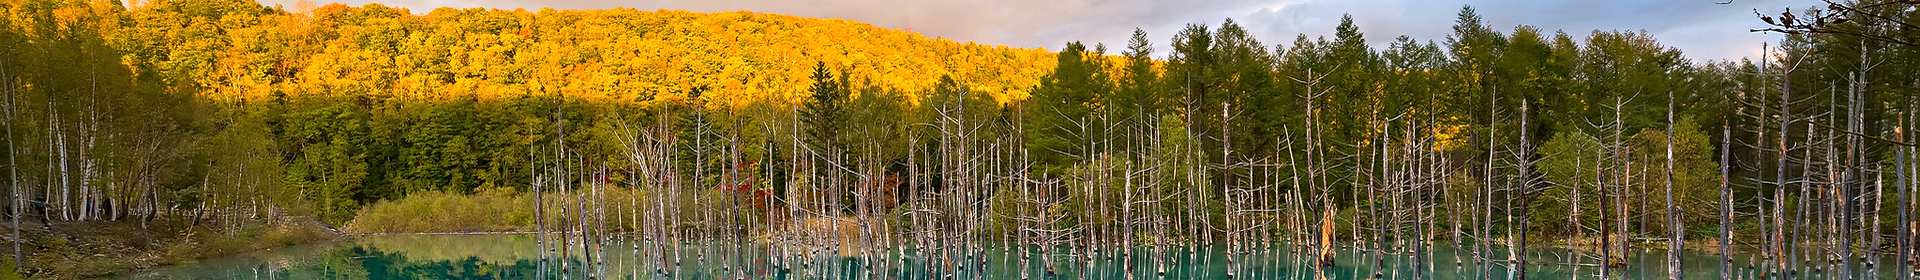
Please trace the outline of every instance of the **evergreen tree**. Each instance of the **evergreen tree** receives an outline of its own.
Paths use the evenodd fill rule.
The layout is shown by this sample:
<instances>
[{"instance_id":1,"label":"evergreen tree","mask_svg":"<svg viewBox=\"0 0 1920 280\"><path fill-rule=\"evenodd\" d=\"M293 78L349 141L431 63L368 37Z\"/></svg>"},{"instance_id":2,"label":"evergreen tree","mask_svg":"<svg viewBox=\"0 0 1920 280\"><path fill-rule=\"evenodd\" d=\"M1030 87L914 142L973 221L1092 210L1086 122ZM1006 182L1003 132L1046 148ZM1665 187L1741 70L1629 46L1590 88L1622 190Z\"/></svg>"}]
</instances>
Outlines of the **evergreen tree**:
<instances>
[{"instance_id":1,"label":"evergreen tree","mask_svg":"<svg viewBox=\"0 0 1920 280\"><path fill-rule=\"evenodd\" d=\"M823 62L816 64L811 76L810 100L802 105L798 120L805 124L806 140L814 153L823 160L836 160L845 152L846 146L841 129L847 125L846 105L849 95L844 80L836 79Z\"/></svg>"},{"instance_id":2,"label":"evergreen tree","mask_svg":"<svg viewBox=\"0 0 1920 280\"><path fill-rule=\"evenodd\" d=\"M1107 140L1099 111L1103 109L1101 97L1110 94L1110 80L1096 60L1104 59L1104 55L1097 52L1089 52L1080 42L1069 42L1059 54L1056 69L1042 78L1040 84L1023 106L1023 125L1026 132L1026 145L1029 153L1042 170L1058 175L1067 172L1066 168L1078 162L1089 160L1085 155L1091 155L1088 149L1094 149L1091 142Z\"/></svg>"},{"instance_id":3,"label":"evergreen tree","mask_svg":"<svg viewBox=\"0 0 1920 280\"><path fill-rule=\"evenodd\" d=\"M1153 48L1144 30L1136 28L1132 34L1127 45L1127 50L1122 54L1125 58L1125 72L1116 79L1118 85L1111 102L1116 121L1143 124L1158 122L1158 116L1166 104L1159 97L1159 73L1155 68L1155 61L1152 56Z\"/></svg>"}]
</instances>

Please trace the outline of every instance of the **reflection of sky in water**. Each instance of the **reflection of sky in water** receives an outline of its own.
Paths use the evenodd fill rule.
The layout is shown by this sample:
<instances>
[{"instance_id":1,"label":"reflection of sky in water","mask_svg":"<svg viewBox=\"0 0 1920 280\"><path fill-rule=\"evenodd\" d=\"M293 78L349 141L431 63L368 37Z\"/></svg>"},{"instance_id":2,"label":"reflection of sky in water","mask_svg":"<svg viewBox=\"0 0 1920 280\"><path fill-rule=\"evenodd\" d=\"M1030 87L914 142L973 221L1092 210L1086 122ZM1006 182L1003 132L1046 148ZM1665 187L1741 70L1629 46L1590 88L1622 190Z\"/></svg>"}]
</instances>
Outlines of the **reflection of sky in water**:
<instances>
[{"instance_id":1,"label":"reflection of sky in water","mask_svg":"<svg viewBox=\"0 0 1920 280\"><path fill-rule=\"evenodd\" d=\"M289 247L144 271L122 276L128 279L524 279L547 278L558 279L562 269L574 279L585 279L583 258L577 253L565 263L551 260L541 263L532 235L409 235L399 236L360 237L350 241ZM743 274L746 279L803 279L826 278L891 279L927 279L931 275L956 274L955 278L966 279L983 272L990 279L1020 279L1019 252L994 249L986 252L985 263L964 267L968 256L958 252L949 262L927 263L925 256L938 253L887 254L872 271L861 264L869 262L857 257L790 258L784 261L794 265L784 273L772 265L763 242L744 246L684 246L681 251L682 262L676 267L670 261L662 266L644 250L636 251L629 242L615 242L605 245L604 265L596 268L610 279L644 278L665 279L732 279ZM1236 277L1252 279L1311 279L1315 270L1277 244L1275 249L1235 256ZM1168 279L1225 279L1227 257L1216 246L1191 256L1184 251L1177 251L1166 266ZM1443 247L1428 249L1432 264L1424 274L1433 279L1469 279L1506 278L1505 269L1496 267L1490 277L1479 277L1478 268L1471 261L1471 248L1462 252ZM1121 278L1124 263L1119 255L1098 257L1091 263L1066 254L1067 250L1053 250L1052 264L1059 275L1070 279L1084 271L1097 279ZM1569 266L1565 250L1533 249L1530 278L1557 279L1596 277L1598 272L1591 266ZM1373 259L1369 252L1344 251L1334 265L1323 270L1330 279L1356 279L1371 274ZM1626 271L1615 270L1633 279L1665 278L1664 254L1657 251L1635 255ZM1682 266L1688 278L1717 279L1717 256L1691 253ZM1416 268L1410 255L1385 256L1383 276L1390 279L1412 278ZM1152 279L1157 267L1145 247L1134 256L1135 275ZM1039 263L1029 263L1027 272L1032 279L1042 279L1045 271ZM1736 259L1738 273L1747 273L1747 258ZM1464 267L1455 267L1455 252L1465 259ZM657 275L655 268L663 268L675 275ZM1879 271L1885 277L1891 277L1891 271ZM1584 263L1595 263L1591 255Z\"/></svg>"}]
</instances>

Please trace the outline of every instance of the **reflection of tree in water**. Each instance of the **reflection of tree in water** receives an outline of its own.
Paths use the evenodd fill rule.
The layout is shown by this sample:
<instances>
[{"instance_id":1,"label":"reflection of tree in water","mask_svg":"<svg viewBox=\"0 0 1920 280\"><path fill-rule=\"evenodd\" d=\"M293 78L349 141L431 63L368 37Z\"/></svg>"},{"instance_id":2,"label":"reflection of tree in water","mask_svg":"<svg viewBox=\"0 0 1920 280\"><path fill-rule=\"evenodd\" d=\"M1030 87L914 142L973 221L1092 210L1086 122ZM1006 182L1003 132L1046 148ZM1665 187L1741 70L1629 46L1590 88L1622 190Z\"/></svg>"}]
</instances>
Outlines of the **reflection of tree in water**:
<instances>
[{"instance_id":1,"label":"reflection of tree in water","mask_svg":"<svg viewBox=\"0 0 1920 280\"><path fill-rule=\"evenodd\" d=\"M356 258L353 262L364 268L372 279L532 279L537 270L538 260L521 260L508 264L486 262L477 257L470 257L458 260L422 261L410 261L403 253L383 251L376 248L356 246L346 251ZM567 260L575 263L569 265L579 265L577 260Z\"/></svg>"},{"instance_id":2,"label":"reflection of tree in water","mask_svg":"<svg viewBox=\"0 0 1920 280\"><path fill-rule=\"evenodd\" d=\"M539 259L507 252L510 248L531 249L530 239L489 236L451 236L435 238L367 237L357 241L296 248L277 249L243 257L192 263L125 277L133 279L559 279L559 265L550 258L542 271ZM952 275L957 279L1016 279L1022 269L1037 275L1042 273L1039 264L1018 267L1019 250L1039 250L1032 247L1006 249L990 247L983 256L986 268L950 271L926 261L942 259L937 251L908 251L901 255L890 255L878 263L856 257L834 256L805 260L811 266L795 266L791 271L778 271L762 264L745 268L747 279L851 279L882 275L894 279L929 279ZM672 275L657 275L653 266L654 262L628 250L607 254L606 273L601 279L734 279L734 268L725 264L768 258L764 252L751 250L724 252L725 247L689 244L688 249L715 252L706 263L690 261L669 269ZM1254 268L1234 277L1254 279L1302 279L1311 275L1316 267L1309 257L1288 254L1285 243L1252 250L1240 260ZM1164 279L1224 279L1226 251L1219 247L1201 247L1196 254L1176 253L1166 256L1175 262L1187 265L1169 267ZM1363 252L1340 247L1333 268L1326 271L1329 279L1353 279L1373 274L1372 259ZM1122 279L1128 274L1121 264L1126 260L1101 258L1084 267L1063 267L1058 272L1063 278ZM1659 251L1635 254L1625 259L1631 265L1617 274L1632 279L1649 278L1664 274L1665 255ZM1475 267L1436 266L1425 273L1439 279L1499 279L1507 273L1501 269L1483 272ZM1687 255L1683 264L1688 278L1711 278L1715 275L1713 255ZM1527 271L1530 279L1569 279L1575 274L1571 267L1542 261ZM1409 258L1388 258L1381 266L1387 275L1412 275L1414 267ZM1454 263L1458 249L1445 245L1433 247L1431 263ZM1552 260L1568 254L1564 249L1542 248L1528 252L1533 260ZM570 270L568 279L588 279L584 270ZM1153 278L1154 271L1142 270L1133 272L1134 278ZM570 267L583 267L585 258L574 257L566 265ZM1132 255L1136 263L1150 262L1154 255ZM1057 261L1072 256L1056 254L1053 259ZM618 244L609 247L630 248L630 244ZM1883 270L1882 280L1894 276ZM1581 275L1592 275L1592 270L1583 270Z\"/></svg>"},{"instance_id":3,"label":"reflection of tree in water","mask_svg":"<svg viewBox=\"0 0 1920 280\"><path fill-rule=\"evenodd\" d=\"M457 260L441 260L433 261L411 260L403 253L395 251L384 251L374 247L354 246L329 249L319 261L294 265L276 273L283 279L533 279L537 269L537 260L519 260L509 264L486 262L475 256ZM578 265L578 260L571 260L574 265Z\"/></svg>"},{"instance_id":4,"label":"reflection of tree in water","mask_svg":"<svg viewBox=\"0 0 1920 280\"><path fill-rule=\"evenodd\" d=\"M381 279L371 277L366 269L362 267L360 261L355 258L357 250L345 250L336 248L336 249L327 250L312 261L294 262L283 263L286 267L276 268L270 265L261 270L269 271L280 279Z\"/></svg>"}]
</instances>

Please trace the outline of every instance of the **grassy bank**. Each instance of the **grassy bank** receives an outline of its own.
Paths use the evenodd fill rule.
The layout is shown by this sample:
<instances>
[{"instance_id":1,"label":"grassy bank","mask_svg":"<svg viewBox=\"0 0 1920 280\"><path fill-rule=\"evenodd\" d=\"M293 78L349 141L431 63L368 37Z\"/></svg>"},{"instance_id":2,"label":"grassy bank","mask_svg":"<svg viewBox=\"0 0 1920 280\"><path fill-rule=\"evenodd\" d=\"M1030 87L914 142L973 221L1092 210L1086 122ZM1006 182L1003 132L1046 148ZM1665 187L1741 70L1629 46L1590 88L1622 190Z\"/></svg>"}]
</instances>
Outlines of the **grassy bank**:
<instances>
[{"instance_id":1,"label":"grassy bank","mask_svg":"<svg viewBox=\"0 0 1920 280\"><path fill-rule=\"evenodd\" d=\"M379 202L362 209L344 229L349 232L359 234L404 233L499 232L532 229L531 197L505 191L488 191L470 195L464 195L441 192L416 193L402 199Z\"/></svg>"},{"instance_id":2,"label":"grassy bank","mask_svg":"<svg viewBox=\"0 0 1920 280\"><path fill-rule=\"evenodd\" d=\"M354 234L444 233L523 232L535 230L533 214L533 196L527 193L508 190L487 190L472 194L437 192L414 193L400 199L383 201L365 207L345 226L344 231ZM648 201L643 198L633 197L637 193L619 188L606 188L600 199L605 201L605 209L587 209L603 211L609 230L624 231L635 228L630 221L635 208L631 205ZM582 205L577 199L592 199L580 193L570 196L549 193L542 196L549 218L558 217L563 209L572 212Z\"/></svg>"},{"instance_id":3,"label":"grassy bank","mask_svg":"<svg viewBox=\"0 0 1920 280\"><path fill-rule=\"evenodd\" d=\"M22 250L28 253L25 277L29 279L69 279L102 277L148 268L292 245L333 240L337 235L314 222L285 222L274 225L259 224L230 228L217 227L204 223L196 225L184 220L157 219L143 226L138 220L129 219L118 221L97 221L56 224L51 231L37 224L23 226L22 234L26 235Z\"/></svg>"}]
</instances>

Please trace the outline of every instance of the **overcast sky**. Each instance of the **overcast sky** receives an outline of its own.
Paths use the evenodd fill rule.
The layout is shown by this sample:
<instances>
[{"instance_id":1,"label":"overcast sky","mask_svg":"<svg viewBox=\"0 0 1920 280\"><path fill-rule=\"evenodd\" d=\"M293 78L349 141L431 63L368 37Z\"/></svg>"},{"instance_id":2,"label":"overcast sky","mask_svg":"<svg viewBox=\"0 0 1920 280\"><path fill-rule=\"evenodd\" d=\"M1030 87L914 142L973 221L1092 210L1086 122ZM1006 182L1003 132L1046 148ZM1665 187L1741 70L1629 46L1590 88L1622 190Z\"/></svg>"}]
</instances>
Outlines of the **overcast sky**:
<instances>
[{"instance_id":1,"label":"overcast sky","mask_svg":"<svg viewBox=\"0 0 1920 280\"><path fill-rule=\"evenodd\" d=\"M1733 0L1733 4L1715 4L1721 0L1206 0L987 0L965 1L876 0L806 0L784 1L738 0L310 0L321 3L337 2L357 6L371 1L407 8L420 15L439 7L454 7L591 9L595 8L628 7L649 10L662 8L701 11L745 10L813 17L844 18L951 39L992 44L1057 49L1069 41L1107 44L1110 49L1121 50L1134 27L1145 29L1162 57L1167 50L1168 38L1187 23L1204 23L1212 27L1231 17L1268 45L1290 43L1297 34L1329 37L1342 14L1351 14L1371 44L1380 47L1400 34L1423 40L1443 41L1461 5L1472 5L1488 23L1505 32L1520 24L1533 25L1547 31L1561 30L1580 38L1594 30L1644 30L1696 60L1729 59L1758 56L1761 42L1776 40L1777 36L1748 32L1759 25L1752 12L1776 13L1783 7L1813 5L1817 0ZM295 0L262 0L270 5L283 4L292 9Z\"/></svg>"}]
</instances>

